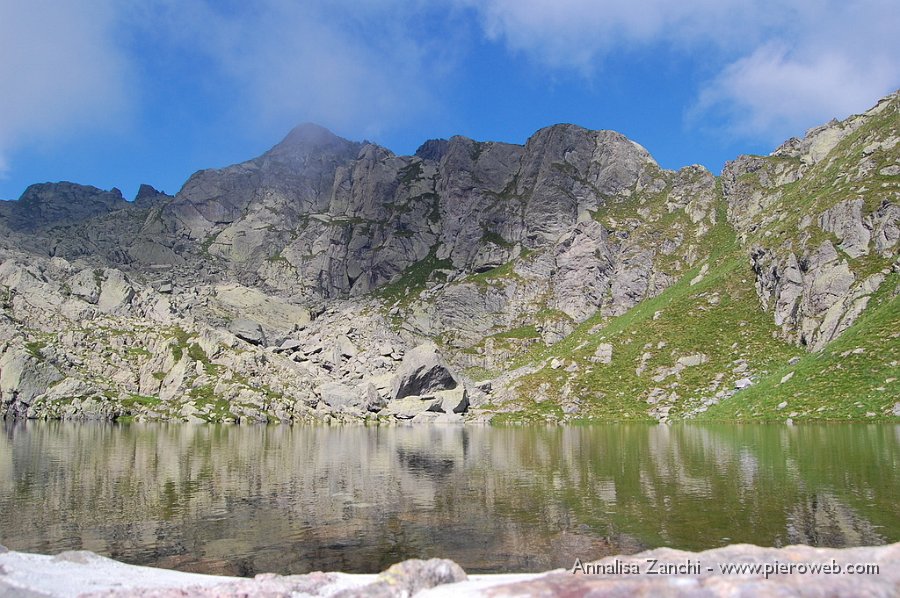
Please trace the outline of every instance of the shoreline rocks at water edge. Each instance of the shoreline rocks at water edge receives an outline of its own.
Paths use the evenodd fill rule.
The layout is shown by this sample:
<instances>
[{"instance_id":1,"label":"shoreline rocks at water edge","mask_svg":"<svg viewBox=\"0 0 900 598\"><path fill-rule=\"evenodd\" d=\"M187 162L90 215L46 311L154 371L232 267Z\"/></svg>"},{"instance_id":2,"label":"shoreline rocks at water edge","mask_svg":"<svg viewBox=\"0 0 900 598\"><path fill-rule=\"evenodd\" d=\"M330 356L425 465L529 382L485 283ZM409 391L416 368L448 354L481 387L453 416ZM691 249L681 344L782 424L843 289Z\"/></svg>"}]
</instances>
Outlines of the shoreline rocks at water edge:
<instances>
[{"instance_id":1,"label":"shoreline rocks at water edge","mask_svg":"<svg viewBox=\"0 0 900 598\"><path fill-rule=\"evenodd\" d=\"M378 575L315 572L301 575L262 574L250 579L204 575L129 565L85 551L72 551L50 556L10 551L0 545L0 596L23 596L33 598L58 598L79 596L112 598L131 596L160 598L193 596L210 597L265 596L269 597L332 596L347 598L358 596L488 596L498 598L510 596L655 595L678 596L849 596L892 597L900 594L900 542L892 545L838 549L798 545L781 548L767 548L748 545L732 545L697 553L664 548L591 562L588 555L572 555L575 568L541 573L468 576L460 566L447 559L411 560L394 565Z\"/></svg>"}]
</instances>

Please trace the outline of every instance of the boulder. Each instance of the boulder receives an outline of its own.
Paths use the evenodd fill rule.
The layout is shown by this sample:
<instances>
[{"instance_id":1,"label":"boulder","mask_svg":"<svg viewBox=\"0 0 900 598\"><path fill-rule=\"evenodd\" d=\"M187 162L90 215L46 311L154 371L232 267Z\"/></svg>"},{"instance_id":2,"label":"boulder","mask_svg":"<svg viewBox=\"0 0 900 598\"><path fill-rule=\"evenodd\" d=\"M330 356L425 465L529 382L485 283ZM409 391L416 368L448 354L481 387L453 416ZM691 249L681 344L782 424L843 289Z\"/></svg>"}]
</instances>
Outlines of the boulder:
<instances>
[{"instance_id":1,"label":"boulder","mask_svg":"<svg viewBox=\"0 0 900 598\"><path fill-rule=\"evenodd\" d=\"M752 379L745 377L740 379L735 382L735 388L741 390L739 389L744 389L749 387L753 385Z\"/></svg>"},{"instance_id":2,"label":"boulder","mask_svg":"<svg viewBox=\"0 0 900 598\"><path fill-rule=\"evenodd\" d=\"M128 312L128 307L135 295L135 290L125 275L120 271L116 269L106 269L104 272L104 279L101 286L101 290L99 298L97 302L98 307L103 313L123 315Z\"/></svg>"},{"instance_id":3,"label":"boulder","mask_svg":"<svg viewBox=\"0 0 900 598\"><path fill-rule=\"evenodd\" d=\"M360 589L355 588L342 591L334 594L334 598L350 598L362 595L377 598L392 598L402 596L413 596L425 590L445 584L451 584L466 581L468 578L464 570L456 563L447 559L432 558L428 560L411 559L393 565L379 575L374 582Z\"/></svg>"},{"instance_id":4,"label":"boulder","mask_svg":"<svg viewBox=\"0 0 900 598\"><path fill-rule=\"evenodd\" d=\"M343 384L335 382L330 382L322 385L317 389L317 393L326 404L334 409L350 407L357 407L361 405L365 397L355 389Z\"/></svg>"},{"instance_id":5,"label":"boulder","mask_svg":"<svg viewBox=\"0 0 900 598\"><path fill-rule=\"evenodd\" d=\"M292 352L300 349L303 345L301 342L295 339L287 339L278 347L277 351L282 352Z\"/></svg>"},{"instance_id":6,"label":"boulder","mask_svg":"<svg viewBox=\"0 0 900 598\"><path fill-rule=\"evenodd\" d=\"M261 326L268 339L284 338L297 328L307 325L310 321L310 314L307 309L279 297L267 294L259 290L237 284L223 284L215 287L215 294L212 304L214 310L223 316L233 318L241 318L251 320Z\"/></svg>"},{"instance_id":7,"label":"boulder","mask_svg":"<svg viewBox=\"0 0 900 598\"><path fill-rule=\"evenodd\" d=\"M589 360L595 363L610 364L612 360L613 352L613 346L608 343L601 343L596 349L594 354Z\"/></svg>"},{"instance_id":8,"label":"boulder","mask_svg":"<svg viewBox=\"0 0 900 598\"><path fill-rule=\"evenodd\" d=\"M252 344L259 345L265 344L266 338L262 328L258 322L244 318L237 318L229 324L229 331L239 338Z\"/></svg>"},{"instance_id":9,"label":"boulder","mask_svg":"<svg viewBox=\"0 0 900 598\"><path fill-rule=\"evenodd\" d=\"M5 352L0 359L0 403L5 409L7 405L17 403L28 406L33 399L46 392L49 387L63 378L62 374L53 366L47 362L34 356L23 350L13 350Z\"/></svg>"},{"instance_id":10,"label":"boulder","mask_svg":"<svg viewBox=\"0 0 900 598\"><path fill-rule=\"evenodd\" d=\"M97 304L100 297L100 286L98 280L98 276L93 269L86 268L73 275L67 282L72 295L92 304Z\"/></svg>"},{"instance_id":11,"label":"boulder","mask_svg":"<svg viewBox=\"0 0 900 598\"><path fill-rule=\"evenodd\" d=\"M391 415L400 420L409 420L414 418L420 414L426 412L442 413L442 400L433 396L429 396L425 397L412 395L390 401L380 413L386 415Z\"/></svg>"},{"instance_id":12,"label":"boulder","mask_svg":"<svg viewBox=\"0 0 900 598\"><path fill-rule=\"evenodd\" d=\"M337 340L337 349L341 356L348 359L355 357L357 354L357 349L349 338L345 335L340 335Z\"/></svg>"},{"instance_id":13,"label":"boulder","mask_svg":"<svg viewBox=\"0 0 900 598\"><path fill-rule=\"evenodd\" d=\"M456 388L458 383L445 361L440 357L434 344L427 343L418 346L406 353L397 374L397 379L392 393L394 399L400 399L410 396L416 396L426 395L441 390L450 390Z\"/></svg>"},{"instance_id":14,"label":"boulder","mask_svg":"<svg viewBox=\"0 0 900 598\"><path fill-rule=\"evenodd\" d=\"M681 357L676 362L676 366L680 369L688 367L695 367L705 363L709 360L705 354L699 353L697 354L693 354Z\"/></svg>"},{"instance_id":15,"label":"boulder","mask_svg":"<svg viewBox=\"0 0 900 598\"><path fill-rule=\"evenodd\" d=\"M372 412L377 412L382 410L387 404L387 400L379 391L375 384L371 383L364 383L358 387L363 389L364 400L361 406L366 410Z\"/></svg>"},{"instance_id":16,"label":"boulder","mask_svg":"<svg viewBox=\"0 0 900 598\"><path fill-rule=\"evenodd\" d=\"M440 402L440 407L433 410L439 410L445 413L454 413L459 414L464 413L468 410L469 404L468 394L466 389L463 385L459 385L451 390L436 391L434 395Z\"/></svg>"}]
</instances>

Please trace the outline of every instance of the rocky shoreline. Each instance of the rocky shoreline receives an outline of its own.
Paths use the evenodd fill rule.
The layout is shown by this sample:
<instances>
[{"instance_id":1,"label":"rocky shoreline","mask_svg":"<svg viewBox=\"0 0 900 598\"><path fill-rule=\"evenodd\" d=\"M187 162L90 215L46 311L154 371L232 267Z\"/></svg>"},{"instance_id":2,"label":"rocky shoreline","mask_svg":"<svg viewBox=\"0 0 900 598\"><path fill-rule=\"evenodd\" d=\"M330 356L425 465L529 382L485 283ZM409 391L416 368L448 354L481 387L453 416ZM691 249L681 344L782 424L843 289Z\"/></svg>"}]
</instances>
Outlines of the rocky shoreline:
<instances>
[{"instance_id":1,"label":"rocky shoreline","mask_svg":"<svg viewBox=\"0 0 900 598\"><path fill-rule=\"evenodd\" d=\"M617 555L592 563L587 555L573 555L573 569L527 574L467 575L456 563L443 559L404 561L377 575L315 572L303 575L260 574L252 579L204 575L129 565L85 551L72 551L50 556L9 551L0 545L0 597L13 596L35 598L106 597L139 596L157 598L193 596L214 597L260 596L277 597L429 596L585 596L656 595L675 596L847 596L892 597L900 594L900 542L891 545L837 549L799 545L780 548L734 545L696 553L662 548L631 555Z\"/></svg>"}]
</instances>

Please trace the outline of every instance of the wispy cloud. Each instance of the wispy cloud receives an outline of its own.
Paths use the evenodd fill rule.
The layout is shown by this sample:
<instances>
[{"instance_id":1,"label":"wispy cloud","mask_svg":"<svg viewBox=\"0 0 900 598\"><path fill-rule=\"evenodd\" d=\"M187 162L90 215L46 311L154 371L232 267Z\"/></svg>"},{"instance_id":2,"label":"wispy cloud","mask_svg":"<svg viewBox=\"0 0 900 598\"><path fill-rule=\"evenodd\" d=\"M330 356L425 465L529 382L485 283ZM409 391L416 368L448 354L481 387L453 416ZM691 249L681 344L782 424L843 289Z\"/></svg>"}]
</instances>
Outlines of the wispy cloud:
<instances>
[{"instance_id":1,"label":"wispy cloud","mask_svg":"<svg viewBox=\"0 0 900 598\"><path fill-rule=\"evenodd\" d=\"M443 75L454 69L458 59L452 24L455 10L423 0L307 0L263 0L251 3L211 0L82 0L34 0L20 2L0 1L0 155L0 175L9 168L10 156L27 146L90 130L122 125L128 114L141 115L144 88L163 88L165 100L190 110L207 94L217 97L215 109L269 140L301 121L311 120L354 136L374 136L439 108Z\"/></svg>"},{"instance_id":2,"label":"wispy cloud","mask_svg":"<svg viewBox=\"0 0 900 598\"><path fill-rule=\"evenodd\" d=\"M597 69L608 55L656 45L693 46L699 43L729 45L738 39L744 43L753 33L748 26L747 13L761 4L777 4L768 0L756 4L743 0L634 0L630 2L611 0L456 0L457 4L469 8L477 14L487 37L505 43L510 50L524 53L541 65L553 68L572 68L589 74Z\"/></svg>"},{"instance_id":3,"label":"wispy cloud","mask_svg":"<svg viewBox=\"0 0 900 598\"><path fill-rule=\"evenodd\" d=\"M644 50L692 54L692 59L720 67L698 90L696 104L688 110L688 122L695 124L715 122L717 127L735 135L770 141L784 138L818 122L861 110L900 85L900 14L894 0L859 0L852 2L833 0L680 0L635 0L627 3L604 0L456 0L476 13L487 37L505 44L511 51L523 53L544 67L574 69L590 76L599 69L610 54Z\"/></svg>"},{"instance_id":4,"label":"wispy cloud","mask_svg":"<svg viewBox=\"0 0 900 598\"><path fill-rule=\"evenodd\" d=\"M376 136L381 130L417 116L424 108L439 103L433 91L443 71L451 67L455 59L447 46L428 36L426 25L433 19L446 18L427 2L403 2L399 0L372 0L364 2L314 0L300 3L287 0L263 0L247 6L203 0L148 0L143 7L149 24L186 53L205 56L216 69L246 117L257 116L256 122L282 131L302 120L312 120L328 126Z\"/></svg>"},{"instance_id":5,"label":"wispy cloud","mask_svg":"<svg viewBox=\"0 0 900 598\"><path fill-rule=\"evenodd\" d=\"M18 149L88 130L99 130L110 126L118 127L127 113L128 66L116 50L114 36L117 12L113 1L89 0L74 2L47 0L32 0L28 2L0 2L0 105L0 175L9 170L11 153Z\"/></svg>"},{"instance_id":6,"label":"wispy cloud","mask_svg":"<svg viewBox=\"0 0 900 598\"><path fill-rule=\"evenodd\" d=\"M800 134L804 129L834 117L841 118L869 107L876 99L889 93L898 82L898 69L882 56L873 56L863 60L851 53L835 51L809 55L792 51L782 44L773 43L759 48L750 55L731 64L701 92L697 103L689 113L689 120L696 124L702 119L725 128L737 136L762 138L775 144L791 134Z\"/></svg>"},{"instance_id":7,"label":"wispy cloud","mask_svg":"<svg viewBox=\"0 0 900 598\"><path fill-rule=\"evenodd\" d=\"M895 3L878 0L861 0L853 3L839 2L818 3L794 2L795 28L790 36L776 36L728 65L702 89L689 117L717 123L738 136L761 138L774 144L790 135L799 135L807 128L832 118L842 118L865 109L900 85L900 14Z\"/></svg>"}]
</instances>

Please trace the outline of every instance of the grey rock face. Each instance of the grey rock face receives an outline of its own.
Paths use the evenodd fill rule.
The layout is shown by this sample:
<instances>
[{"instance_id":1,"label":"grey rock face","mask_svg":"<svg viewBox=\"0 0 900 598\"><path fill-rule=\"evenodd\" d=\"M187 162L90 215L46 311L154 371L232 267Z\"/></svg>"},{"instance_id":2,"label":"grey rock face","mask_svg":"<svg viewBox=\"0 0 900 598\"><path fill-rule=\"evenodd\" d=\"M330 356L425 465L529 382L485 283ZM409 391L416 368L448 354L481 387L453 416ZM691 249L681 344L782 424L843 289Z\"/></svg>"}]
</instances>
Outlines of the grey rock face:
<instances>
[{"instance_id":1,"label":"grey rock face","mask_svg":"<svg viewBox=\"0 0 900 598\"><path fill-rule=\"evenodd\" d=\"M712 224L716 223L717 218L715 210L715 204L717 197L715 177L702 166L694 165L682 169L678 171L672 184L672 189L667 198L666 207L670 213L680 209L685 211L693 223L698 223L706 219Z\"/></svg>"},{"instance_id":2,"label":"grey rock face","mask_svg":"<svg viewBox=\"0 0 900 598\"><path fill-rule=\"evenodd\" d=\"M886 258L896 253L896 248L900 235L900 205L885 200L874 213L866 218L865 223L866 229L871 229L876 252Z\"/></svg>"},{"instance_id":3,"label":"grey rock face","mask_svg":"<svg viewBox=\"0 0 900 598\"><path fill-rule=\"evenodd\" d=\"M622 249L611 281L609 297L603 307L603 314L611 316L617 316L622 314L648 296L651 290L653 263L653 251L638 245L628 245Z\"/></svg>"},{"instance_id":4,"label":"grey rock face","mask_svg":"<svg viewBox=\"0 0 900 598\"><path fill-rule=\"evenodd\" d=\"M846 261L839 261L839 255L831 243L826 241L817 249L799 260L791 253L780 260L766 250L755 248L751 253L751 260L757 275L757 292L765 309L773 308L776 325L781 326L786 336L818 351L853 323L868 303L868 299L879 287L884 279L883 275L874 275L863 281L858 281Z\"/></svg>"},{"instance_id":5,"label":"grey rock face","mask_svg":"<svg viewBox=\"0 0 900 598\"><path fill-rule=\"evenodd\" d=\"M540 245L542 241L554 241L577 221L578 214L583 210L595 210L609 197L618 195L634 185L645 168L654 163L645 149L617 133L609 131L589 131L573 125L557 125L539 131L527 142L516 188L518 195L529 197L525 210L525 226L528 232L527 245L532 246Z\"/></svg>"},{"instance_id":6,"label":"grey rock face","mask_svg":"<svg viewBox=\"0 0 900 598\"><path fill-rule=\"evenodd\" d=\"M32 185L18 201L0 201L0 227L7 242L0 245L46 257L54 256L69 259L88 258L97 266L120 266L134 262L132 255L142 226L154 207L171 198L158 192L153 198L133 203L125 201L118 190L105 191L91 187L62 182Z\"/></svg>"},{"instance_id":7,"label":"grey rock face","mask_svg":"<svg viewBox=\"0 0 900 598\"><path fill-rule=\"evenodd\" d=\"M739 233L744 233L752 227L755 220L762 214L766 213L777 200L781 198L781 187L798 180L802 175L802 169L799 165L787 162L773 162L759 156L742 156L737 159L726 163L721 179L723 191L727 202L727 219ZM747 174L755 175L748 178Z\"/></svg>"},{"instance_id":8,"label":"grey rock face","mask_svg":"<svg viewBox=\"0 0 900 598\"><path fill-rule=\"evenodd\" d=\"M555 242L585 214L615 197L624 196L654 162L643 148L615 133L561 125L537 132L524 147L499 143L479 143L462 137L426 143L414 157L399 157L378 146L350 143L310 124L294 130L284 141L259 158L220 170L195 173L175 198L157 203L127 253L131 259L153 263L175 263L209 254L229 270L263 281L272 287L318 299L365 294L394 279L432 253L457 269L482 270L500 266L516 256L522 246L539 247Z\"/></svg>"},{"instance_id":9,"label":"grey rock face","mask_svg":"<svg viewBox=\"0 0 900 598\"><path fill-rule=\"evenodd\" d=\"M856 258L867 254L871 235L870 230L863 224L862 213L863 200L859 199L841 202L823 213L819 218L819 226L824 230L834 234L841 240L840 248L852 258Z\"/></svg>"},{"instance_id":10,"label":"grey rock face","mask_svg":"<svg viewBox=\"0 0 900 598\"><path fill-rule=\"evenodd\" d=\"M810 165L822 162L840 141L859 128L863 122L860 118L850 118L843 122L833 120L826 124L810 129L802 139L793 138L780 146L772 155L779 156L788 156L797 158L805 165Z\"/></svg>"},{"instance_id":11,"label":"grey rock face","mask_svg":"<svg viewBox=\"0 0 900 598\"><path fill-rule=\"evenodd\" d=\"M171 199L171 197L165 193L157 190L151 186L146 184L142 184L134 200L134 204L139 207L146 208L150 208L166 199Z\"/></svg>"},{"instance_id":12,"label":"grey rock face","mask_svg":"<svg viewBox=\"0 0 900 598\"><path fill-rule=\"evenodd\" d=\"M879 171L873 156L889 161L899 139L889 128L862 129L870 120L888 118L897 111L896 93L865 113L810 130L802 140L789 140L768 158L744 156L726 166L721 180L728 207L728 217L742 240L754 239L750 253L762 308L771 310L785 337L817 351L857 320L883 279L859 266L872 254L889 259L896 257L898 208L891 186L869 179ZM802 218L792 215L794 204L803 198L810 201ZM796 225L779 225L796 219ZM833 166L839 163L842 169L836 173ZM857 139L850 135L862 130Z\"/></svg>"},{"instance_id":13,"label":"grey rock face","mask_svg":"<svg viewBox=\"0 0 900 598\"><path fill-rule=\"evenodd\" d=\"M582 321L597 311L609 291L613 270L613 260L611 248L607 241L607 231L596 221L591 220L576 225L572 232L563 237L555 248L556 270L552 287L554 295L553 305L576 321Z\"/></svg>"}]
</instances>

